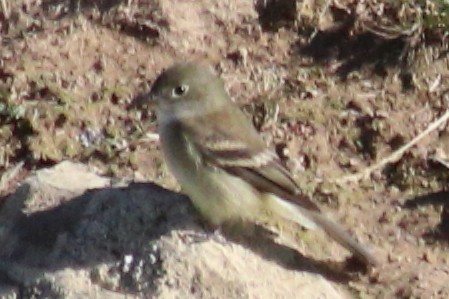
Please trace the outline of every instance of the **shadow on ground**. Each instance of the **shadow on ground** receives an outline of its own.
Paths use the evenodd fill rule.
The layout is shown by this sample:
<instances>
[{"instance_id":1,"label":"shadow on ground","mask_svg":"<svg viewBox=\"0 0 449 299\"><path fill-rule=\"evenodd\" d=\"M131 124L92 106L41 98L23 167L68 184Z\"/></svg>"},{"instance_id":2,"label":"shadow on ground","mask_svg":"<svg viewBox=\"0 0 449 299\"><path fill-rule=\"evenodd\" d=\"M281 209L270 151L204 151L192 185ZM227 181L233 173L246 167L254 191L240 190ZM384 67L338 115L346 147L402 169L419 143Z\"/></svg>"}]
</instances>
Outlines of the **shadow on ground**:
<instances>
[{"instance_id":1,"label":"shadow on ground","mask_svg":"<svg viewBox=\"0 0 449 299\"><path fill-rule=\"evenodd\" d=\"M146 42L156 41L160 36L160 29L168 26L167 22L159 16L160 9L157 1L153 1L140 5L138 11L134 11L126 13L121 13L114 10L125 1L121 0L97 0L93 1L79 0L68 0L64 1L50 0L42 3L42 10L47 17L51 19L61 19L75 16L79 14L85 15L87 20L89 20L100 26L116 30L128 36L134 37L138 40ZM96 10L100 14L95 14Z\"/></svg>"},{"instance_id":2,"label":"shadow on ground","mask_svg":"<svg viewBox=\"0 0 449 299\"><path fill-rule=\"evenodd\" d=\"M434 241L438 241L449 242L449 191L441 191L420 196L413 198L409 200L404 204L404 208L414 210L424 206L442 206L440 220L439 224L435 227L429 228L428 232L424 236L427 240Z\"/></svg>"},{"instance_id":3,"label":"shadow on ground","mask_svg":"<svg viewBox=\"0 0 449 299\"><path fill-rule=\"evenodd\" d=\"M93 8L97 8L100 12L105 13L124 2L124 0L48 0L42 2L42 8L46 13L50 13L58 10L61 11L62 15L68 15L83 12Z\"/></svg>"},{"instance_id":4,"label":"shadow on ground","mask_svg":"<svg viewBox=\"0 0 449 299\"><path fill-rule=\"evenodd\" d=\"M293 0L259 0L255 2L255 7L258 14L258 19L259 23L264 31L274 32L283 27L292 27L297 17L296 15L297 7L297 1Z\"/></svg>"},{"instance_id":5,"label":"shadow on ground","mask_svg":"<svg viewBox=\"0 0 449 299\"><path fill-rule=\"evenodd\" d=\"M350 74L357 71L366 70L377 76L385 77L389 69L398 69L404 92L413 88L412 75L413 53L420 43L419 30L400 31L381 27L371 23L364 22L356 17L355 13L346 11L332 6L330 10L335 24L327 29L315 31L307 42L299 42L293 47L297 54L311 58L319 65L332 64L332 70L343 80L347 79Z\"/></svg>"}]
</instances>

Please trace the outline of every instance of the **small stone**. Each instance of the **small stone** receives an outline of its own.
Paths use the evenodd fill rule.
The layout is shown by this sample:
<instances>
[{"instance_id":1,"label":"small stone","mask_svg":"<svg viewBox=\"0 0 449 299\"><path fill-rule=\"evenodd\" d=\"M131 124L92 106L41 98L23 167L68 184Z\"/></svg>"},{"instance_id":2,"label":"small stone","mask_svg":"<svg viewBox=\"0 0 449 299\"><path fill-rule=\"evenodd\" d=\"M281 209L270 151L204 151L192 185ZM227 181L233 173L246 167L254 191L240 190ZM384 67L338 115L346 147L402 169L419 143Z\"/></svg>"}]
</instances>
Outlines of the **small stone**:
<instances>
[{"instance_id":1,"label":"small stone","mask_svg":"<svg viewBox=\"0 0 449 299\"><path fill-rule=\"evenodd\" d=\"M423 260L429 263L434 264L436 263L436 256L434 254L429 251L428 251L423 254Z\"/></svg>"}]
</instances>

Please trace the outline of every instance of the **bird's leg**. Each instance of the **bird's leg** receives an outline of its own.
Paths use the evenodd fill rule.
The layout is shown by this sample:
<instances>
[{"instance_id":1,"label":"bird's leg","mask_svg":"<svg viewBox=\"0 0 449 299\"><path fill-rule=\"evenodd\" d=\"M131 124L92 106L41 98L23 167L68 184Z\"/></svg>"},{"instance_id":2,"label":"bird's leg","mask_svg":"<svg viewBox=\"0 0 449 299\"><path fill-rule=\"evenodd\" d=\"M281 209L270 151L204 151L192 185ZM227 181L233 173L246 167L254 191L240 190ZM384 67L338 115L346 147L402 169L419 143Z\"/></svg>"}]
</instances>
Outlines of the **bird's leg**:
<instances>
[{"instance_id":1,"label":"bird's leg","mask_svg":"<svg viewBox=\"0 0 449 299\"><path fill-rule=\"evenodd\" d=\"M215 225L210 223L204 222L203 224L204 230L187 231L182 234L181 238L185 241L189 240L189 243L197 243L209 241L214 241L221 244L225 244L227 241L223 233L221 225Z\"/></svg>"}]
</instances>

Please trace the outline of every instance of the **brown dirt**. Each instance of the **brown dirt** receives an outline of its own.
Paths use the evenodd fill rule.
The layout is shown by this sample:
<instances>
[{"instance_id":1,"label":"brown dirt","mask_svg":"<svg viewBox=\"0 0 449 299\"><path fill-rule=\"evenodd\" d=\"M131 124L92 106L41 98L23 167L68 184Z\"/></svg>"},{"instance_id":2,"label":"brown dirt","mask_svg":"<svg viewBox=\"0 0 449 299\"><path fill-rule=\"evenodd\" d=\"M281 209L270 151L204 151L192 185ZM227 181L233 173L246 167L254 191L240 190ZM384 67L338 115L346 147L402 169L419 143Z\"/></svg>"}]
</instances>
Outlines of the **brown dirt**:
<instances>
[{"instance_id":1,"label":"brown dirt","mask_svg":"<svg viewBox=\"0 0 449 299\"><path fill-rule=\"evenodd\" d=\"M175 62L188 59L205 59L211 62L221 74L231 95L254 116L254 122L295 173L304 189L325 206L359 238L374 245L384 264L367 274L360 274L344 285L356 298L449 298L448 169L434 160L435 154L445 159L448 129L445 124L423 139L400 159L361 181L337 184L336 179L360 171L382 159L410 140L447 109L449 85L448 33L449 19L437 13L449 10L444 1L387 1L381 4L376 1L255 1L202 1L142 0L138 1L96 0L26 1L1 1L0 22L0 170L5 172L24 160L24 167L0 191L4 195L15 189L20 178L31 170L67 159L78 160L96 168L102 174L152 181L176 189L176 183L166 170L154 135L156 125L153 113L141 115L128 109L129 102L147 87L161 70ZM326 261L341 260L345 252L318 234L308 233L300 238L304 253Z\"/></svg>"}]
</instances>

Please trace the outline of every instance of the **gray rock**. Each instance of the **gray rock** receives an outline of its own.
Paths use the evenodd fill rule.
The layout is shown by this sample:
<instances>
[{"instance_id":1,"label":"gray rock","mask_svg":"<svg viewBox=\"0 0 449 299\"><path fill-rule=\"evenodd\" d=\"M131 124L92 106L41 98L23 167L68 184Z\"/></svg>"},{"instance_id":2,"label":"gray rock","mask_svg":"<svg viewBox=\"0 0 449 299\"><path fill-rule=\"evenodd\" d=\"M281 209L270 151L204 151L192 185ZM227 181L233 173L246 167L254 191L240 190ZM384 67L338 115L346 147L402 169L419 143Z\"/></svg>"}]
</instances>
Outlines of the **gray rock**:
<instances>
[{"instance_id":1,"label":"gray rock","mask_svg":"<svg viewBox=\"0 0 449 299\"><path fill-rule=\"evenodd\" d=\"M0 298L237 298L343 298L334 285L320 275L320 271L297 252L259 237L242 241L224 241L207 235L198 224L195 213L187 198L151 183L112 184L110 179L97 176L81 165L68 162L64 162L54 167L38 171L34 176L27 179L16 192L8 197L0 213Z\"/></svg>"}]
</instances>

